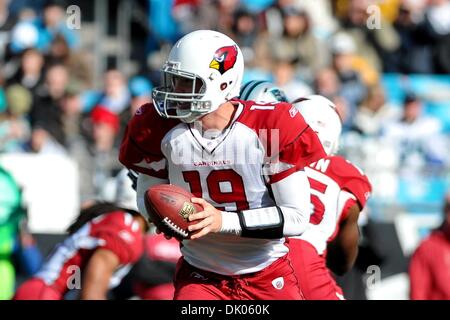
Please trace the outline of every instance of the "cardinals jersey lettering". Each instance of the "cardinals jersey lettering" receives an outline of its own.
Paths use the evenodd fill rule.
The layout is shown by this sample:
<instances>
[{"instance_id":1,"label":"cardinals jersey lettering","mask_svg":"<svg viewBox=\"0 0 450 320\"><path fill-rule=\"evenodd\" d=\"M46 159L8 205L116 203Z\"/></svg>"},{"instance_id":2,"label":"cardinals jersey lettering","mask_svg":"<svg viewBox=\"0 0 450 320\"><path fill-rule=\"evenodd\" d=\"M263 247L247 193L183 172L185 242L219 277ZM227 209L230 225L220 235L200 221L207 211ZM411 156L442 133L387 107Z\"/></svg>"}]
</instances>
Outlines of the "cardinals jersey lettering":
<instances>
[{"instance_id":1,"label":"cardinals jersey lettering","mask_svg":"<svg viewBox=\"0 0 450 320\"><path fill-rule=\"evenodd\" d=\"M69 289L67 284L69 277L73 277L77 269L82 271L88 262L90 257L96 249L102 248L110 250L119 258L120 266L113 275L110 281L110 288L117 286L130 269L132 264L137 261L143 252L143 240L141 231L138 222L128 213L118 211L112 213L104 214L87 223L57 246L49 256L41 269L36 276L41 279L48 285L50 285L63 294Z\"/></svg>"},{"instance_id":2,"label":"cardinals jersey lettering","mask_svg":"<svg viewBox=\"0 0 450 320\"><path fill-rule=\"evenodd\" d=\"M362 211L371 192L371 185L366 175L357 167L342 157L338 156L329 156L310 164L305 170L309 180L311 188L311 215L308 229L301 236L293 238L299 238L309 242L314 246L319 254L324 254L328 242L332 240L337 234L339 230L339 222L346 218L349 209L353 204L357 203Z\"/></svg>"},{"instance_id":3,"label":"cardinals jersey lettering","mask_svg":"<svg viewBox=\"0 0 450 320\"><path fill-rule=\"evenodd\" d=\"M220 210L233 212L276 205L269 192L269 184L279 181L325 155L317 136L305 122L301 114L289 112L290 108L286 103L258 105L251 101L235 100L236 112L233 120L228 128L218 134L214 132L201 133L201 129L194 124L188 124L160 118L150 104L142 106L129 124L120 151L120 161L127 167L151 176L166 179L171 183L182 187L209 202ZM185 259L192 265L205 270L223 274L240 274L259 271L288 252L283 239L275 240L254 239L214 233L193 241L183 240L182 252Z\"/></svg>"}]
</instances>

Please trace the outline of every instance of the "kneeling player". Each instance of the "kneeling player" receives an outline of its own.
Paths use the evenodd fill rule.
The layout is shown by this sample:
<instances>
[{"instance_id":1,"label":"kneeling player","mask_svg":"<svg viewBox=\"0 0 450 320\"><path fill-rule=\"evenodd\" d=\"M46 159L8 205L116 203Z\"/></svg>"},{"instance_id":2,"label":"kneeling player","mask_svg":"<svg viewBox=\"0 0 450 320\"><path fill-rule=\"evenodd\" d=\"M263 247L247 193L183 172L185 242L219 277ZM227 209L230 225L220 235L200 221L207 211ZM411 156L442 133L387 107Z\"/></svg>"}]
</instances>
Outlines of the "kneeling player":
<instances>
[{"instance_id":1,"label":"kneeling player","mask_svg":"<svg viewBox=\"0 0 450 320\"><path fill-rule=\"evenodd\" d=\"M109 289L119 284L120 280L129 270L132 264L137 261L143 251L143 234L147 229L147 223L135 208L135 192L131 188L131 183L126 176L126 171L118 180L130 184L125 186L129 192L124 192L123 184L118 184L121 188L116 189L124 193L118 193L117 204L107 203L97 203L81 211L77 219L68 229L69 235L62 243L58 244L41 269L34 277L28 280L19 287L14 297L15 300L61 300L70 289L75 289L77 281L81 281L81 299L105 299ZM82 277L78 280L74 279L77 273ZM131 197L131 201L120 201Z\"/></svg>"},{"instance_id":2,"label":"kneeling player","mask_svg":"<svg viewBox=\"0 0 450 320\"><path fill-rule=\"evenodd\" d=\"M371 191L371 186L367 178L361 170L342 157L333 155L338 147L338 142L341 131L341 122L333 103L324 97L315 95L304 98L300 98L293 102L309 125L317 134L328 156L306 167L305 172L311 185L311 198L312 210L308 229L299 237L291 237L289 243L290 255L296 270L303 293L306 299L320 300L335 300L344 298L342 290L336 283L328 267L336 274L341 275L348 271L353 265L357 255L359 232L357 222L360 212L363 208ZM265 81L251 81L242 87L241 98L269 103L285 102L283 93L277 86Z\"/></svg>"}]
</instances>

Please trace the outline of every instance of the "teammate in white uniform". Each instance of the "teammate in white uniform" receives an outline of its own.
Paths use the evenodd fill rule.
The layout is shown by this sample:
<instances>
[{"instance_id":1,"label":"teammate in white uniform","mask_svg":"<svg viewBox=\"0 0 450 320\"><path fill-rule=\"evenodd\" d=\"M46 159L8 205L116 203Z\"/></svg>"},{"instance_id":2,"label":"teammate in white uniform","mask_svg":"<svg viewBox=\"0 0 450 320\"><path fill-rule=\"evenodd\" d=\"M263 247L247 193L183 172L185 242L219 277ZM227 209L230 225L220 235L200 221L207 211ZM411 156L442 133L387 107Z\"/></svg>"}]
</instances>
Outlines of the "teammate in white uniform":
<instances>
[{"instance_id":1,"label":"teammate in white uniform","mask_svg":"<svg viewBox=\"0 0 450 320\"><path fill-rule=\"evenodd\" d=\"M292 103L298 108L305 120L318 135L328 156L304 168L311 186L311 208L310 227L300 236L291 238L289 242L290 253L300 281L302 290L306 299L343 299L343 293L328 270L327 265L337 274L341 275L350 269L353 265L357 255L359 232L357 222L360 211L363 209L371 191L370 182L361 170L342 157L333 155L337 152L341 130L341 121L333 103L322 96L314 95L303 98L299 98ZM262 100L273 103L280 101L283 94L269 94L280 90L275 85L261 81L254 81L245 85L241 90L241 94L252 100Z\"/></svg>"},{"instance_id":2,"label":"teammate in white uniform","mask_svg":"<svg viewBox=\"0 0 450 320\"><path fill-rule=\"evenodd\" d=\"M293 102L308 123L317 133L328 156L309 165L305 170L311 186L311 212L310 225L306 232L300 236L290 240L289 244L293 258L293 262L298 274L303 292L306 299L322 300L335 300L344 298L342 290L336 283L327 266L337 274L341 275L351 269L357 257L359 237L358 218L370 195L372 188L367 176L357 167L342 157L334 155L338 148L339 137L341 132L341 121L333 103L322 96L312 95Z\"/></svg>"},{"instance_id":3,"label":"teammate in white uniform","mask_svg":"<svg viewBox=\"0 0 450 320\"><path fill-rule=\"evenodd\" d=\"M308 225L310 192L309 183L302 168L326 155L317 136L306 123L294 107L286 103L276 104L261 104L233 99L238 96L243 74L243 59L241 51L234 41L222 34L214 31L200 30L186 35L174 45L162 69L164 85L153 90L153 103L141 107L128 125L121 148L120 159L124 165L140 173L138 180L138 204L143 212L143 193L152 185L169 182L185 188L197 196L192 201L200 204L205 210L189 217L198 222L191 227L191 239L182 241L182 257L176 276L176 299L300 299L301 294L287 254L284 236L300 235Z\"/></svg>"}]
</instances>

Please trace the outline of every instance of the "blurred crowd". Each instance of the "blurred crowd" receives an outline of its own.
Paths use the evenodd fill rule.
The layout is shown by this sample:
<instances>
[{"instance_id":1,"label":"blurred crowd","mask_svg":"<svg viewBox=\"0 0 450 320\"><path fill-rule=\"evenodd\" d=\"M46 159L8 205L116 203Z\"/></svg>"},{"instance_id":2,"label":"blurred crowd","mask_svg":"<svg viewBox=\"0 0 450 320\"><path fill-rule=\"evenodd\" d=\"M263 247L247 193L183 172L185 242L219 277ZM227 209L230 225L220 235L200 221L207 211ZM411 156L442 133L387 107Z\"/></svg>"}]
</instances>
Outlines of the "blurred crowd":
<instances>
[{"instance_id":1,"label":"blurred crowd","mask_svg":"<svg viewBox=\"0 0 450 320\"><path fill-rule=\"evenodd\" d=\"M242 48L246 64L246 80L260 79L272 81L287 93L288 100L315 92L328 97L337 105L344 124L345 133L340 151L365 169L374 182L375 196L393 196L395 192L385 187L399 174L445 173L450 163L448 155L449 143L441 122L423 112L424 99L411 90L405 90L401 106L392 106L382 80L384 73L417 74L450 74L450 0L317 0L313 1L291 0L134 0L135 5L145 8L149 28L145 36L131 41L145 43L145 60L139 61L138 74L127 74L113 66L104 72L101 83L95 83L94 70L79 30L68 28L65 1L18 1L0 0L0 152L20 152L68 156L76 161L79 169L81 202L98 197L106 181L121 169L117 159L118 148L126 123L140 105L151 100L151 89L160 83L158 71L168 52L168 48L183 34L199 28L215 29L231 36Z\"/></svg>"}]
</instances>

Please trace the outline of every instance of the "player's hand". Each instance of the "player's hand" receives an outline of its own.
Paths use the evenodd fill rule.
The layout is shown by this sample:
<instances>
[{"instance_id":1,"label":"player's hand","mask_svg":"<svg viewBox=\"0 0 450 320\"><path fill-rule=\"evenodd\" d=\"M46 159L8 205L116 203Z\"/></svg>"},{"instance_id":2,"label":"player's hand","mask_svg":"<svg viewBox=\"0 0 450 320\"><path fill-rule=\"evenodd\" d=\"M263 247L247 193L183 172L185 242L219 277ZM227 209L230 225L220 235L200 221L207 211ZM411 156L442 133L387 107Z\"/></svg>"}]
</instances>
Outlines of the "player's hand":
<instances>
[{"instance_id":1,"label":"player's hand","mask_svg":"<svg viewBox=\"0 0 450 320\"><path fill-rule=\"evenodd\" d=\"M210 204L202 198L192 198L191 202L201 205L204 210L190 215L189 217L189 221L199 220L199 222L193 225L189 226L189 231L192 233L190 239L197 239L206 235L211 232L217 232L221 230L222 224L222 216L221 211L217 209Z\"/></svg>"}]
</instances>

